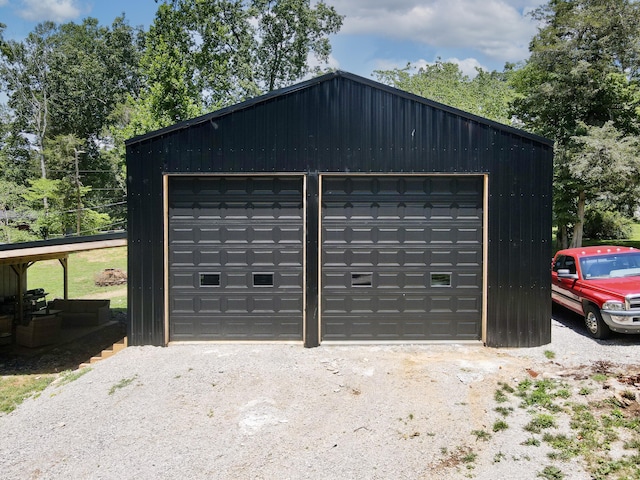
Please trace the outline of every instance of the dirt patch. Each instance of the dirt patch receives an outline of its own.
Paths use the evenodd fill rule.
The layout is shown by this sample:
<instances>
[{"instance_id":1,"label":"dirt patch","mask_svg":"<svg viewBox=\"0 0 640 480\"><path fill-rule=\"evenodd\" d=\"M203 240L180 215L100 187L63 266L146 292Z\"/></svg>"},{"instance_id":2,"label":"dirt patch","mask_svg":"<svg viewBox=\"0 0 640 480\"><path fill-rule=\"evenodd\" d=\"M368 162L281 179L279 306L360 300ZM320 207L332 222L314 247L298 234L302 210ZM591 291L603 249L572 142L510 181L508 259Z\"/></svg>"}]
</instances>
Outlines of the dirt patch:
<instances>
[{"instance_id":1,"label":"dirt patch","mask_svg":"<svg viewBox=\"0 0 640 480\"><path fill-rule=\"evenodd\" d=\"M121 269L115 268L107 268L96 274L94 282L96 286L110 286L123 285L127 283L127 273Z\"/></svg>"}]
</instances>

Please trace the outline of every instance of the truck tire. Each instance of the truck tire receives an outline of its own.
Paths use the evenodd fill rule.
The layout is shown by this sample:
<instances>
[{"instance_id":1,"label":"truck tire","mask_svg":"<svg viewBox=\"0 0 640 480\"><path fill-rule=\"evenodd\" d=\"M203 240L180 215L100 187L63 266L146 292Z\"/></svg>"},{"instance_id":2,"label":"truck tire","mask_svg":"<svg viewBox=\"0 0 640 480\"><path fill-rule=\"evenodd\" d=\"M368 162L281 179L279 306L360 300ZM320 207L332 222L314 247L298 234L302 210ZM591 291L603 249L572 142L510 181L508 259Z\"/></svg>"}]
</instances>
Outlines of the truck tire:
<instances>
[{"instance_id":1,"label":"truck tire","mask_svg":"<svg viewBox=\"0 0 640 480\"><path fill-rule=\"evenodd\" d=\"M607 324L603 320L599 309L593 305L588 305L585 309L585 324L589 333L593 338L600 339L605 339L609 337L611 331Z\"/></svg>"}]
</instances>

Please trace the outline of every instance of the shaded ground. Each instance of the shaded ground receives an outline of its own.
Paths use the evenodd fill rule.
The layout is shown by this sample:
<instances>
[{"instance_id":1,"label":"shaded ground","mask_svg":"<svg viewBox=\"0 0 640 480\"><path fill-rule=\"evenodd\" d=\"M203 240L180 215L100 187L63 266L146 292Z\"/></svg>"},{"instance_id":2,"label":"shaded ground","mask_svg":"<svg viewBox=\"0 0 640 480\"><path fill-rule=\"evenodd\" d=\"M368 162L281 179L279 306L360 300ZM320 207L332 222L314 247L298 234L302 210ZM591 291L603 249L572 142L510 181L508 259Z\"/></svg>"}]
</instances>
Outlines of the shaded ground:
<instances>
[{"instance_id":1,"label":"shaded ground","mask_svg":"<svg viewBox=\"0 0 640 480\"><path fill-rule=\"evenodd\" d=\"M88 362L91 357L97 355L103 350L110 347L126 335L126 313L112 310L111 315L111 322L98 329L88 329L86 334L65 342L34 348L21 347L14 345L0 346L0 375L48 374L77 369L80 364Z\"/></svg>"}]
</instances>

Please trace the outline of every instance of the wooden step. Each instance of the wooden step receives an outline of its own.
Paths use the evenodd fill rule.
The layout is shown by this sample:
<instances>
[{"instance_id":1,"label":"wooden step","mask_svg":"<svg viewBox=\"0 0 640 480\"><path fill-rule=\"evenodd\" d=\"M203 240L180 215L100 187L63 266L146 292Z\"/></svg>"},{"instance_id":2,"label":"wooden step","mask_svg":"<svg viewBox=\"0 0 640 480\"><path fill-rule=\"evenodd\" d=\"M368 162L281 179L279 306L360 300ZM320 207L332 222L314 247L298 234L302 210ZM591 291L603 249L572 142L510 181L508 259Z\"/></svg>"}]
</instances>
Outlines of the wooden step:
<instances>
[{"instance_id":1,"label":"wooden step","mask_svg":"<svg viewBox=\"0 0 640 480\"><path fill-rule=\"evenodd\" d=\"M103 350L99 355L91 357L90 361L84 363L79 366L79 368L87 367L101 360L108 358L125 349L128 344L127 337L124 337L123 339L117 342L110 348Z\"/></svg>"}]
</instances>

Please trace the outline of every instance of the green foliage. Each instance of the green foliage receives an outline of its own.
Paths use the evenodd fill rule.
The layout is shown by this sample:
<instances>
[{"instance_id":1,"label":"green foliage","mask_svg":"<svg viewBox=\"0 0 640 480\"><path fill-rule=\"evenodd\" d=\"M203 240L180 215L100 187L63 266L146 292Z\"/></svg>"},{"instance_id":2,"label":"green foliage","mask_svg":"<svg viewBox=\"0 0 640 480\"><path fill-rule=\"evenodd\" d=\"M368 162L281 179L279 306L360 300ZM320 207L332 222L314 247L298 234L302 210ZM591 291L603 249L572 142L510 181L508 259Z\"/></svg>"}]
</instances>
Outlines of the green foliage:
<instances>
[{"instance_id":1,"label":"green foliage","mask_svg":"<svg viewBox=\"0 0 640 480\"><path fill-rule=\"evenodd\" d=\"M122 389L134 382L137 378L137 374L132 377L122 379L111 387L108 392L109 395L113 395L117 390Z\"/></svg>"},{"instance_id":2,"label":"green foliage","mask_svg":"<svg viewBox=\"0 0 640 480\"><path fill-rule=\"evenodd\" d=\"M547 466L536 476L549 480L560 480L566 477L565 476L562 471L558 468L554 466Z\"/></svg>"},{"instance_id":3,"label":"green foliage","mask_svg":"<svg viewBox=\"0 0 640 480\"><path fill-rule=\"evenodd\" d=\"M553 415L543 413L537 415L528 423L524 426L524 430L533 433L540 433L544 429L553 428L556 424Z\"/></svg>"},{"instance_id":4,"label":"green foliage","mask_svg":"<svg viewBox=\"0 0 640 480\"><path fill-rule=\"evenodd\" d=\"M560 383L550 380L543 380L532 382L528 379L519 383L517 395L522 399L522 407L526 408L534 406L541 407L552 412L557 412L563 409L554 402L558 398L566 399L570 394L566 388Z\"/></svg>"},{"instance_id":5,"label":"green foliage","mask_svg":"<svg viewBox=\"0 0 640 480\"><path fill-rule=\"evenodd\" d=\"M488 72L477 68L477 74L472 78L463 74L458 65L454 63L437 60L434 64L416 68L409 63L405 68L374 72L380 81L395 87L438 102L461 109L474 114L495 120L505 124L511 124L509 104L515 98L515 94L507 80L511 74L510 70L502 73L494 71Z\"/></svg>"},{"instance_id":6,"label":"green foliage","mask_svg":"<svg viewBox=\"0 0 640 480\"><path fill-rule=\"evenodd\" d=\"M508 429L509 428L507 423L506 422L502 420L497 420L499 421L494 422L493 427L492 427L494 432L497 432Z\"/></svg>"},{"instance_id":7,"label":"green foliage","mask_svg":"<svg viewBox=\"0 0 640 480\"><path fill-rule=\"evenodd\" d=\"M535 446L537 447L541 445L541 442L537 439L534 437L529 437L526 441L522 442L522 445L529 446Z\"/></svg>"},{"instance_id":8,"label":"green foliage","mask_svg":"<svg viewBox=\"0 0 640 480\"><path fill-rule=\"evenodd\" d=\"M497 407L493 410L495 411L504 417L506 417L510 415L513 411L513 407Z\"/></svg>"},{"instance_id":9,"label":"green foliage","mask_svg":"<svg viewBox=\"0 0 640 480\"><path fill-rule=\"evenodd\" d=\"M328 35L338 32L343 20L333 8L320 1L312 7L310 0L285 0L277 2L262 0L221 0L210 2L190 0L168 0L159 5L154 22L145 37L145 46L141 61L141 71L145 84L139 97L131 96L125 104L132 113L133 132L139 134L184 120L287 85L312 72L307 60L311 54L321 64L326 64L331 50Z\"/></svg>"},{"instance_id":10,"label":"green foliage","mask_svg":"<svg viewBox=\"0 0 640 480\"><path fill-rule=\"evenodd\" d=\"M61 373L59 379L56 383L56 387L60 387L70 383L78 379L93 369L87 367L72 371L71 370L65 371Z\"/></svg>"},{"instance_id":11,"label":"green foliage","mask_svg":"<svg viewBox=\"0 0 640 480\"><path fill-rule=\"evenodd\" d=\"M258 17L257 35L259 39L255 56L257 63L255 74L257 87L263 91L271 91L285 86L310 73L312 69L308 64L308 58L311 53L319 64L326 64L331 50L328 35L337 33L342 25L342 17L338 15L334 8L321 1L312 6L310 0L282 0L275 2L268 0L254 0L252 13Z\"/></svg>"},{"instance_id":12,"label":"green foliage","mask_svg":"<svg viewBox=\"0 0 640 480\"><path fill-rule=\"evenodd\" d=\"M329 37L341 28L342 17L324 3L307 0L284 0L277 2L262 0L165 0L159 4L155 19L148 32L130 27L124 17L117 17L110 26L102 25L93 17L78 23L40 23L23 41L5 40L2 36L5 27L0 24L0 85L8 98L7 109L0 105L0 181L15 188L18 206L28 202L28 213L35 218L35 231L40 237L71 232L93 233L103 228L122 227L126 222L125 140L280 87L320 70L310 64L326 65L331 51ZM44 186L32 183L38 179L56 181L45 194ZM17 238L5 223L3 238ZM12 199L7 196L5 209L17 210Z\"/></svg>"},{"instance_id":13,"label":"green foliage","mask_svg":"<svg viewBox=\"0 0 640 480\"><path fill-rule=\"evenodd\" d=\"M491 438L491 434L485 430L474 430L470 433L475 436L477 440L480 440L487 441Z\"/></svg>"},{"instance_id":14,"label":"green foliage","mask_svg":"<svg viewBox=\"0 0 640 480\"><path fill-rule=\"evenodd\" d=\"M127 94L137 94L139 83L138 69L139 53L138 33L121 18L116 18L111 27L99 26L96 19L87 18L81 24L67 23L59 25L48 21L39 25L22 42L10 41L4 43L0 60L0 81L7 94L11 115L2 115L3 125L0 131L0 177L13 182L21 189L31 188L25 194L32 197L37 189L31 182L38 178L62 181L55 190L56 199L42 194L40 205L30 202L29 208L37 218L34 230L41 238L78 230L78 223L87 229L84 233L91 233L98 226L112 223L107 213L89 213L86 221L82 219L85 207L121 204L124 183L114 173L120 171L125 157L104 154L111 141L102 138L114 107L125 99ZM75 157L69 152L82 152L74 166L69 160ZM66 213L80 208L80 215ZM123 212L116 212L121 220Z\"/></svg>"},{"instance_id":15,"label":"green foliage","mask_svg":"<svg viewBox=\"0 0 640 480\"><path fill-rule=\"evenodd\" d=\"M609 197L617 206L624 202L626 211L633 210L637 204L637 166L633 165L637 156L636 140L624 140L637 135L640 127L638 83L640 71L640 3L627 0L553 0L536 10L532 16L542 25L530 45L531 56L526 64L511 75L510 80L519 97L513 102L513 113L531 130L556 141L554 181L554 220L558 226L560 246L566 248L570 239L573 246L581 246L585 205L599 197ZM623 170L631 171L629 176L619 175ZM630 156L621 152L635 150Z\"/></svg>"},{"instance_id":16,"label":"green foliage","mask_svg":"<svg viewBox=\"0 0 640 480\"><path fill-rule=\"evenodd\" d=\"M598 208L599 204L595 204L587 207L585 214L585 221L584 234L586 238L598 240L608 240L629 239L632 234L632 221L621 214L617 212Z\"/></svg>"}]
</instances>

